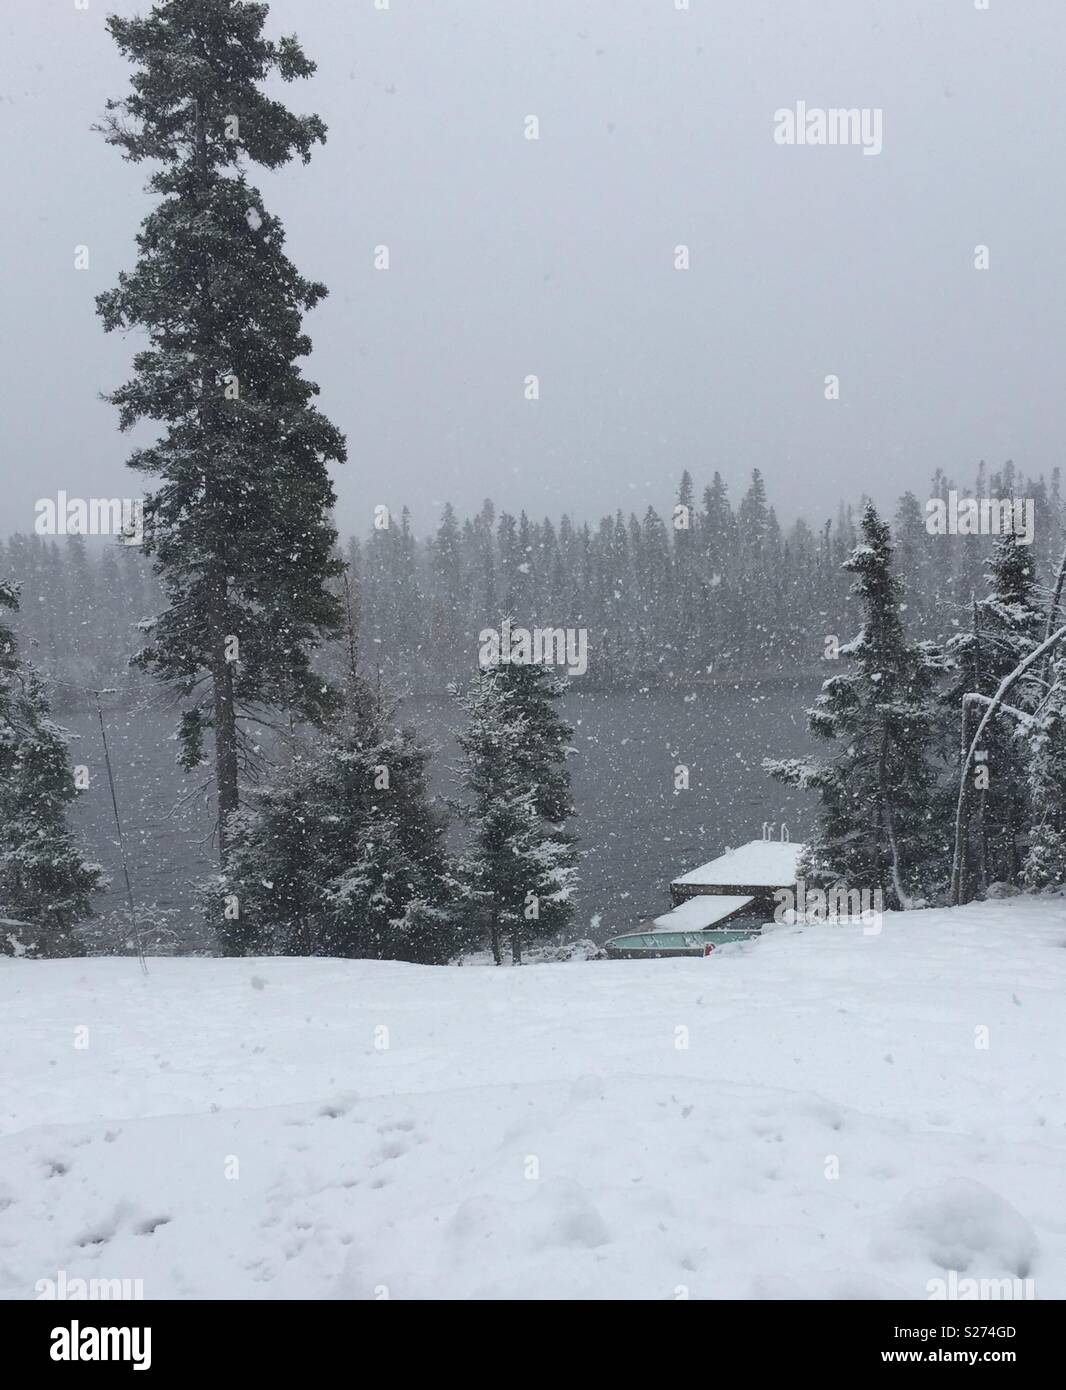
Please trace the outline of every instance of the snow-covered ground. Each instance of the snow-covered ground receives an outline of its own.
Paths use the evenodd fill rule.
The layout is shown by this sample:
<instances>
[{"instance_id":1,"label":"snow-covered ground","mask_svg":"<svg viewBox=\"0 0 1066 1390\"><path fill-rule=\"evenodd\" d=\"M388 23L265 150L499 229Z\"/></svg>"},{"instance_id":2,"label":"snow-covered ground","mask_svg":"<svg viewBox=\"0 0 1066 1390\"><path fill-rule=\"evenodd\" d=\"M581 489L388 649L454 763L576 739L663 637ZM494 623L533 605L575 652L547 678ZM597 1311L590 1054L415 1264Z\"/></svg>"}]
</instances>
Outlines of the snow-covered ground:
<instances>
[{"instance_id":1,"label":"snow-covered ground","mask_svg":"<svg viewBox=\"0 0 1066 1390\"><path fill-rule=\"evenodd\" d=\"M888 915L879 937L848 927L781 927L703 959L572 963L499 970L330 961L157 959L145 980L133 959L0 963L3 1076L0 1115L0 1294L33 1298L38 1279L141 1278L146 1297L629 1297L927 1297L927 1283L953 1269L969 1277L1034 1279L1037 1298L1066 1296L1066 902L1013 899L960 910Z\"/></svg>"}]
</instances>

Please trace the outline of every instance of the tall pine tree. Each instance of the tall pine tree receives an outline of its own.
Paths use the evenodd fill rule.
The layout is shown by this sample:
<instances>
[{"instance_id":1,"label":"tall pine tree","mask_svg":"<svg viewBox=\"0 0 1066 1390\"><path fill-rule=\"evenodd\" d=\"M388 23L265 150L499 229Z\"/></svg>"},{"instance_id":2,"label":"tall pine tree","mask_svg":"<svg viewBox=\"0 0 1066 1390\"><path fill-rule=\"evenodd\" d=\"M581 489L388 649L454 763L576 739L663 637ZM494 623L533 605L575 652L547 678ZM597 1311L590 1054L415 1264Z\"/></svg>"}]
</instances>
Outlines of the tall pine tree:
<instances>
[{"instance_id":1,"label":"tall pine tree","mask_svg":"<svg viewBox=\"0 0 1066 1390\"><path fill-rule=\"evenodd\" d=\"M135 69L128 97L108 103L107 138L131 162L153 161L147 190L159 199L140 227L137 264L96 302L106 330L135 329L145 333L148 345L134 356L134 376L111 395L124 430L143 418L164 424L159 441L132 453L129 466L159 482L145 502L146 551L154 556L167 603L137 661L172 686L184 702L180 733L184 766L200 764L205 729L213 735L220 854L225 862L229 817L238 809L244 721L259 708L281 706L299 719L323 719L332 694L311 671L310 655L319 640L339 625L339 605L325 582L339 571L329 513L334 498L326 464L346 457L343 436L312 404L318 386L304 378L296 362L311 350L300 319L326 294L325 286L302 278L283 252L284 230L245 175L247 161L273 170L298 154L305 163L326 130L318 116L296 116L261 89L273 72L287 82L315 71L294 37L264 39L267 5L232 0L160 0L145 18L109 17L107 28Z\"/></svg>"},{"instance_id":2,"label":"tall pine tree","mask_svg":"<svg viewBox=\"0 0 1066 1390\"><path fill-rule=\"evenodd\" d=\"M930 758L932 703L938 665L925 649L908 643L902 623L902 585L893 572L889 529L869 503L862 517L862 539L843 566L856 577L851 589L863 606L862 632L839 651L851 668L825 681L815 706L808 713L812 733L834 746L833 756L822 760L765 760L764 765L777 780L816 790L821 798L820 824L808 847L803 871L815 882L869 890L880 889L888 906L910 907L944 878L948 848L943 818L936 815L937 772Z\"/></svg>"},{"instance_id":3,"label":"tall pine tree","mask_svg":"<svg viewBox=\"0 0 1066 1390\"><path fill-rule=\"evenodd\" d=\"M986 706L1004 678L1043 640L1046 617L1041 601L1030 547L1021 545L1012 532L998 538L986 563L986 596L973 600L970 630L949 640L945 649L957 666L957 673L944 697L953 726L961 723L961 748L965 754ZM1035 711L1043 694L1037 670L1013 691L1011 701L985 729L980 766L975 769L974 812L970 817L965 898L982 891L993 881L1019 882L1030 819L1024 720L1017 717Z\"/></svg>"}]
</instances>

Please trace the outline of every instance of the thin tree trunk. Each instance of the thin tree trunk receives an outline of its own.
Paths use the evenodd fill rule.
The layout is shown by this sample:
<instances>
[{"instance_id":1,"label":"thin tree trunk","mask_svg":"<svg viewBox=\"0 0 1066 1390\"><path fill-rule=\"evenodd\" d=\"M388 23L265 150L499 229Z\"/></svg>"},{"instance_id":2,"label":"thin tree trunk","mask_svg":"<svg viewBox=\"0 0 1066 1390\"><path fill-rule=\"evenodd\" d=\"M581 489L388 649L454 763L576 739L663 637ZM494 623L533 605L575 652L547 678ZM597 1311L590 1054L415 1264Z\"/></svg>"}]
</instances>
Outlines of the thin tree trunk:
<instances>
[{"instance_id":1,"label":"thin tree trunk","mask_svg":"<svg viewBox=\"0 0 1066 1390\"><path fill-rule=\"evenodd\" d=\"M963 814L966 831L961 841L956 843L956 853L959 869L960 892L964 901L969 901L968 865L969 827L971 791L968 780L964 778L960 793L964 798ZM967 752L969 745L969 718L970 702L964 693L961 704L961 726L960 769L965 768L967 761Z\"/></svg>"},{"instance_id":2,"label":"thin tree trunk","mask_svg":"<svg viewBox=\"0 0 1066 1390\"><path fill-rule=\"evenodd\" d=\"M989 850L986 813L987 805L987 792L982 788L978 798L977 809L978 825L977 830L978 858L978 892L987 890ZM975 595L971 593L972 629L974 637L973 680L975 689L980 689L981 679L980 615ZM965 756L969 726L967 701L963 700L963 722L962 755ZM964 883L964 892L968 891Z\"/></svg>"},{"instance_id":3,"label":"thin tree trunk","mask_svg":"<svg viewBox=\"0 0 1066 1390\"><path fill-rule=\"evenodd\" d=\"M346 630L349 666L349 675L354 689L357 678L359 635L361 613L360 597L357 589L354 601L352 593L353 585L350 581L351 565L346 568L343 580L346 616Z\"/></svg>"},{"instance_id":4,"label":"thin tree trunk","mask_svg":"<svg viewBox=\"0 0 1066 1390\"><path fill-rule=\"evenodd\" d=\"M1010 873L1011 881L1016 880L1020 873L1021 866L1018 851L1017 835L1014 827L1019 823L1020 817L1024 812L1024 808L1016 792L1012 792L1011 799L1012 814L1009 828L1010 834Z\"/></svg>"},{"instance_id":5,"label":"thin tree trunk","mask_svg":"<svg viewBox=\"0 0 1066 1390\"><path fill-rule=\"evenodd\" d=\"M886 728L883 732L878 769L880 804L882 820L890 848L892 884L899 908L903 909L909 906L911 900L903 887L900 870L899 854L895 833L894 823L887 788L887 764L889 749L888 733Z\"/></svg>"},{"instance_id":6,"label":"thin tree trunk","mask_svg":"<svg viewBox=\"0 0 1066 1390\"><path fill-rule=\"evenodd\" d=\"M490 937L494 963L498 966L502 964L502 958L500 938L498 902L494 893L490 926Z\"/></svg>"},{"instance_id":7,"label":"thin tree trunk","mask_svg":"<svg viewBox=\"0 0 1066 1390\"><path fill-rule=\"evenodd\" d=\"M1064 549L1060 562L1055 586L1049 607L1045 632L1045 640L1051 635L1054 625L1056 614L1059 609L1064 587L1066 583L1066 547ZM1045 678L1047 673L1045 669Z\"/></svg>"},{"instance_id":8,"label":"thin tree trunk","mask_svg":"<svg viewBox=\"0 0 1066 1390\"><path fill-rule=\"evenodd\" d=\"M209 627L212 652L212 674L216 788L220 863L225 866L228 849L228 819L239 808L239 774L236 721L233 692L233 666L225 657L225 634L222 630L217 610L214 605Z\"/></svg>"},{"instance_id":9,"label":"thin tree trunk","mask_svg":"<svg viewBox=\"0 0 1066 1390\"><path fill-rule=\"evenodd\" d=\"M987 888L989 880L989 840L987 818L987 789L980 788L977 804L978 841L977 892L984 892Z\"/></svg>"}]
</instances>

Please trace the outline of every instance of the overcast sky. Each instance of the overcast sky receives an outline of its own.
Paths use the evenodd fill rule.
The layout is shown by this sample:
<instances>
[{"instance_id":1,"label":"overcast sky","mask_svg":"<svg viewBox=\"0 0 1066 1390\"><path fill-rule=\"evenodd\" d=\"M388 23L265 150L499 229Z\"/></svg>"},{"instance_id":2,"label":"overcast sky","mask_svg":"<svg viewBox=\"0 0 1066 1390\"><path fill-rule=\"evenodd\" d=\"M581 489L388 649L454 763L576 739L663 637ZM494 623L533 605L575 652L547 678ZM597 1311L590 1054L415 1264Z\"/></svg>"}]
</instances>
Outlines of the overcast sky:
<instances>
[{"instance_id":1,"label":"overcast sky","mask_svg":"<svg viewBox=\"0 0 1066 1390\"><path fill-rule=\"evenodd\" d=\"M410 504L420 532L433 524L444 499L467 512L489 494L503 508L592 518L616 508L667 507L682 467L702 485L718 467L736 496L757 465L784 520L802 513L815 522L864 490L887 504L906 486L923 494L936 465L969 481L979 458L1045 472L1062 461L1066 399L1066 3L1050 0L862 0L691 0L687 12L664 0L394 0L384 13L370 0L273 0L269 33L297 32L319 72L283 90L293 108L322 114L330 134L309 165L249 174L286 225L289 253L303 272L328 284L331 296L307 318L322 409L348 434L350 462L336 473L341 531L364 530L377 503ZM103 27L107 12L143 13L144 2L4 0L0 22L0 132L5 194L0 230L5 310L0 532L31 531L38 497L127 495L136 486L123 464L130 447L98 393L123 381L136 340L102 333L92 299L132 262L146 176L89 129L109 97L125 93L128 72ZM773 114L802 100L810 107L882 108L884 150L776 145ZM374 270L373 247L388 244L392 269ZM539 375L541 400L524 400L524 377ZM990 246L990 270L974 270L975 245ZM675 245L690 247L691 269L674 270ZM75 245L90 247L90 269L74 270ZM825 400L824 380L839 374L840 401ZM524 138L526 116L538 116L540 140Z\"/></svg>"}]
</instances>

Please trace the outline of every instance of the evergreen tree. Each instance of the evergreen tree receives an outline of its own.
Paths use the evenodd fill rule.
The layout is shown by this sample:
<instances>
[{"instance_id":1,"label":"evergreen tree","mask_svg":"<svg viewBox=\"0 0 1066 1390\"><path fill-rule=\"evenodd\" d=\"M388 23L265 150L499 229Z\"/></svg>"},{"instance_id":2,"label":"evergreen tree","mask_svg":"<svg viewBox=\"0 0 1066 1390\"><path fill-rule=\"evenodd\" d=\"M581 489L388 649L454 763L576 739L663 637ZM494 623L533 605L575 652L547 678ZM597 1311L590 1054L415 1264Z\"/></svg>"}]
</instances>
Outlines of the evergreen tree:
<instances>
[{"instance_id":1,"label":"evergreen tree","mask_svg":"<svg viewBox=\"0 0 1066 1390\"><path fill-rule=\"evenodd\" d=\"M58 956L83 953L73 929L91 914L91 896L102 884L102 870L82 859L67 824L67 810L76 795L65 735L49 718L49 704L37 671L20 659L15 636L5 622L0 622L0 953ZM16 610L19 592L12 584L0 581L0 609Z\"/></svg>"},{"instance_id":2,"label":"evergreen tree","mask_svg":"<svg viewBox=\"0 0 1066 1390\"><path fill-rule=\"evenodd\" d=\"M1031 826L1024 868L1024 883L1029 888L1040 889L1066 885L1066 657L1061 657L1053 664L1051 689L1028 728L1029 766L1029 790L1031 801Z\"/></svg>"},{"instance_id":3,"label":"evergreen tree","mask_svg":"<svg viewBox=\"0 0 1066 1390\"><path fill-rule=\"evenodd\" d=\"M566 755L572 732L553 708L565 684L543 665L508 663L482 667L471 688L457 697L469 723L458 738L463 755L463 782L469 798L462 809L472 834L459 868L462 896L488 934L495 961L501 964L503 940L510 939L513 962L521 963L524 943L559 932L570 922L577 857L574 840L564 825L573 812Z\"/></svg>"},{"instance_id":4,"label":"evergreen tree","mask_svg":"<svg viewBox=\"0 0 1066 1390\"><path fill-rule=\"evenodd\" d=\"M458 641L467 624L468 614L464 611L461 534L454 509L450 503L446 503L432 550L433 567L437 590L445 615L445 628L436 638L444 647L452 648Z\"/></svg>"},{"instance_id":5,"label":"evergreen tree","mask_svg":"<svg viewBox=\"0 0 1066 1390\"><path fill-rule=\"evenodd\" d=\"M709 577L720 574L729 562L735 544L735 522L728 498L728 489L719 472L715 471L711 485L705 488L703 496L703 514L701 520L701 534L703 538L703 550L708 565Z\"/></svg>"},{"instance_id":6,"label":"evergreen tree","mask_svg":"<svg viewBox=\"0 0 1066 1390\"><path fill-rule=\"evenodd\" d=\"M156 164L147 187L159 200L141 225L136 266L96 301L106 330L140 328L149 345L135 355L133 378L110 395L125 430L144 418L166 426L160 440L131 454L130 467L160 481L145 504L145 551L154 556L167 601L137 662L173 686L184 702L180 733L184 766L200 764L204 730L212 730L220 853L225 863L229 817L238 809L244 718L258 706L281 706L300 719L322 720L333 694L311 670L310 651L339 624L339 607L325 582L339 570L328 513L334 499L325 464L345 458L344 438L311 403L319 388L304 378L296 362L311 350L300 319L327 291L300 276L283 252L284 231L245 176L246 160L273 170L297 154L306 162L326 131L318 116L295 116L261 88L273 72L287 82L315 71L293 36L270 42L262 36L268 7L229 0L159 0L145 18L108 18L109 32L136 69L127 98L109 103L105 134L128 161Z\"/></svg>"},{"instance_id":7,"label":"evergreen tree","mask_svg":"<svg viewBox=\"0 0 1066 1390\"><path fill-rule=\"evenodd\" d=\"M515 612L522 587L519 566L522 562L519 544L516 520L511 514L504 512L500 514L497 528L497 550L499 569L498 591L508 611Z\"/></svg>"},{"instance_id":8,"label":"evergreen tree","mask_svg":"<svg viewBox=\"0 0 1066 1390\"><path fill-rule=\"evenodd\" d=\"M973 602L970 630L951 639L945 648L958 670L944 697L953 727L961 726L960 747L964 755L986 704L1004 679L1042 640L1046 616L1042 608L1030 551L1010 532L997 539L986 565L987 596ZM1033 712L1043 695L1037 671L1013 692L1011 703L989 724L984 735L975 810L970 827L975 869L972 882L963 886L964 898L996 881L1019 882L1030 819L1024 723L1017 716Z\"/></svg>"},{"instance_id":9,"label":"evergreen tree","mask_svg":"<svg viewBox=\"0 0 1066 1390\"><path fill-rule=\"evenodd\" d=\"M478 631L481 626L481 616L486 622L496 606L496 572L494 539L495 509L490 499L485 499L480 512L474 522L473 534L474 544L474 554L471 559L471 566L475 579L475 597L479 616Z\"/></svg>"},{"instance_id":10,"label":"evergreen tree","mask_svg":"<svg viewBox=\"0 0 1066 1390\"><path fill-rule=\"evenodd\" d=\"M312 747L300 746L290 766L284 769L234 818L230 857L210 904L225 947L236 954L257 951L443 963L464 944L450 903L451 887L444 845L444 822L430 804L426 782L428 753L409 729L395 726L394 711L359 677L350 675L345 704Z\"/></svg>"},{"instance_id":11,"label":"evergreen tree","mask_svg":"<svg viewBox=\"0 0 1066 1390\"><path fill-rule=\"evenodd\" d=\"M759 573L766 561L771 529L771 523L764 480L759 469L755 468L752 473L750 486L741 500L737 514L737 530L746 573L751 576Z\"/></svg>"},{"instance_id":12,"label":"evergreen tree","mask_svg":"<svg viewBox=\"0 0 1066 1390\"><path fill-rule=\"evenodd\" d=\"M513 579L511 607L525 622L534 623L536 610L536 564L533 531L525 510L520 513L517 534L517 553L518 561Z\"/></svg>"},{"instance_id":13,"label":"evergreen tree","mask_svg":"<svg viewBox=\"0 0 1066 1390\"><path fill-rule=\"evenodd\" d=\"M673 652L668 643L673 635L666 621L674 605L672 556L669 535L662 519L652 506L648 506L641 524L634 518L631 527L633 556L639 584L638 648L642 664L653 670L669 671L673 669Z\"/></svg>"},{"instance_id":14,"label":"evergreen tree","mask_svg":"<svg viewBox=\"0 0 1066 1390\"><path fill-rule=\"evenodd\" d=\"M931 536L926 527L926 516L921 504L913 492L907 491L900 497L895 517L896 561L902 573L907 576L909 604L907 613L909 630L921 637L932 637L937 630L934 620L936 607L939 597L936 589L933 552L940 538Z\"/></svg>"},{"instance_id":15,"label":"evergreen tree","mask_svg":"<svg viewBox=\"0 0 1066 1390\"><path fill-rule=\"evenodd\" d=\"M803 870L814 882L881 891L888 906L910 906L944 876L948 847L943 818L936 815L936 773L929 756L932 723L931 704L939 666L927 649L908 644L901 619L902 586L893 573L889 529L869 503L862 517L862 540L844 565L856 577L852 591L862 604L863 626L859 635L839 652L853 668L826 681L815 706L808 712L812 733L836 746L830 760L765 760L764 767L780 781L817 790L821 799L820 826L809 845Z\"/></svg>"},{"instance_id":16,"label":"evergreen tree","mask_svg":"<svg viewBox=\"0 0 1066 1390\"><path fill-rule=\"evenodd\" d=\"M674 565L676 579L674 624L669 638L676 652L679 669L691 671L698 662L701 649L701 621L703 610L703 588L700 575L696 514L693 499L693 484L689 472L685 469L680 480L677 503L673 515Z\"/></svg>"}]
</instances>

